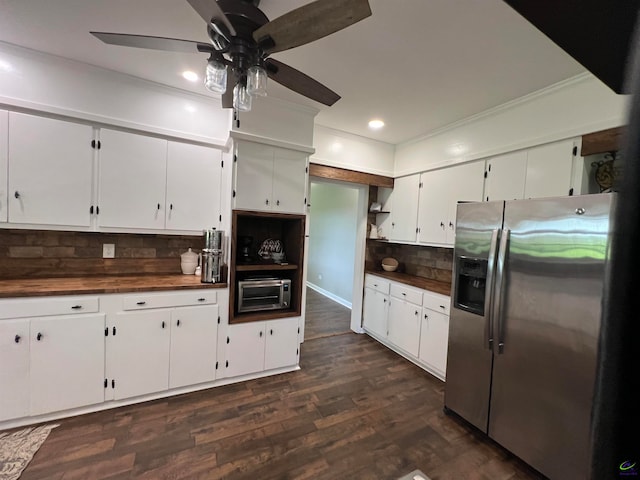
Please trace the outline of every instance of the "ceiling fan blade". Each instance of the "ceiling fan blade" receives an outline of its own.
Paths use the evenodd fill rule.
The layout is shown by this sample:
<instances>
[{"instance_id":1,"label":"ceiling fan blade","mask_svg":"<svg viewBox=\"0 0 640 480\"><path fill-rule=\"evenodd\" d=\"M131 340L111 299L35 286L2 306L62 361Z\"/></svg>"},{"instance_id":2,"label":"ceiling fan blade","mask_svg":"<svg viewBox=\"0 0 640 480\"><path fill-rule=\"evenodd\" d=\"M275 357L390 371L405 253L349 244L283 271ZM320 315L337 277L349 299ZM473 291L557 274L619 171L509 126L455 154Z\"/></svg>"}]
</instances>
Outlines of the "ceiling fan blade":
<instances>
[{"instance_id":1,"label":"ceiling fan blade","mask_svg":"<svg viewBox=\"0 0 640 480\"><path fill-rule=\"evenodd\" d=\"M236 36L236 31L226 15L221 9L215 0L186 0L191 6L205 21L208 24L212 23L213 18L219 20L225 25L232 36Z\"/></svg>"},{"instance_id":2,"label":"ceiling fan blade","mask_svg":"<svg viewBox=\"0 0 640 480\"><path fill-rule=\"evenodd\" d=\"M184 53L196 53L200 51L211 52L214 48L209 44L193 41L161 37L103 32L89 32L93 35L105 43L113 45L168 51Z\"/></svg>"},{"instance_id":3,"label":"ceiling fan blade","mask_svg":"<svg viewBox=\"0 0 640 480\"><path fill-rule=\"evenodd\" d=\"M265 67L267 71L268 77L286 87L300 94L330 107L342 97L317 81L303 73L279 61L270 58L265 61Z\"/></svg>"},{"instance_id":4,"label":"ceiling fan blade","mask_svg":"<svg viewBox=\"0 0 640 480\"><path fill-rule=\"evenodd\" d=\"M266 53L273 53L293 48L322 38L347 27L371 15L371 11L368 0L318 0L293 10L267 23L253 32L253 39L259 43Z\"/></svg>"}]
</instances>

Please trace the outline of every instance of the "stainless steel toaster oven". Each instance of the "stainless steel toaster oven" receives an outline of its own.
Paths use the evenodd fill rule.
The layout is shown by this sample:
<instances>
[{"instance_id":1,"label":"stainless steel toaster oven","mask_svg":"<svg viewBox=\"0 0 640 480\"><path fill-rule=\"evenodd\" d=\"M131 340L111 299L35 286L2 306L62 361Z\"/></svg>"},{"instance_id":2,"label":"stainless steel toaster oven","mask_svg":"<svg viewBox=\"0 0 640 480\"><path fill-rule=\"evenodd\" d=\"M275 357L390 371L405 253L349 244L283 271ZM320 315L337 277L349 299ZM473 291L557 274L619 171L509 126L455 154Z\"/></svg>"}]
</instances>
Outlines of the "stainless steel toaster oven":
<instances>
[{"instance_id":1,"label":"stainless steel toaster oven","mask_svg":"<svg viewBox=\"0 0 640 480\"><path fill-rule=\"evenodd\" d=\"M253 277L238 281L238 302L237 309L238 313L260 311L276 310L289 308L291 296L291 280L268 276L266 277Z\"/></svg>"}]
</instances>

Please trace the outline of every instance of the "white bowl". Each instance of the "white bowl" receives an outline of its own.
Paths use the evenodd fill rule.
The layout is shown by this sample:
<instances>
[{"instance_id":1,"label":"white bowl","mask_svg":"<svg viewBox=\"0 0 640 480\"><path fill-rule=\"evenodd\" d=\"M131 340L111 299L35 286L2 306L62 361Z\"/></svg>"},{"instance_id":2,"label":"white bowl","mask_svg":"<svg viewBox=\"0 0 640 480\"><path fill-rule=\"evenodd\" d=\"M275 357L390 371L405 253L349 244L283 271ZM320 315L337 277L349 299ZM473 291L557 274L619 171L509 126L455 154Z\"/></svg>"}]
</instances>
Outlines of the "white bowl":
<instances>
[{"instance_id":1,"label":"white bowl","mask_svg":"<svg viewBox=\"0 0 640 480\"><path fill-rule=\"evenodd\" d=\"M389 257L387 257L382 260L382 266L383 270L390 272L395 271L398 267L399 263L396 259Z\"/></svg>"}]
</instances>

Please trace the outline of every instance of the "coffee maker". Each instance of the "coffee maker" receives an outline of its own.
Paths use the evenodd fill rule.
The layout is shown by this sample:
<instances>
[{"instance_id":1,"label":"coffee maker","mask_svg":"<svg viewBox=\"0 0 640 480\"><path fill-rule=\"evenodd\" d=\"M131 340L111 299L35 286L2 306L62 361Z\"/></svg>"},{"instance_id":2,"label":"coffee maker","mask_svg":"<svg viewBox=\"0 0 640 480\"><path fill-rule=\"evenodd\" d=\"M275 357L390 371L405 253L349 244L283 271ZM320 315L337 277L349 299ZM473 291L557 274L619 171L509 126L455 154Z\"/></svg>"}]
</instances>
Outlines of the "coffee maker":
<instances>
[{"instance_id":1,"label":"coffee maker","mask_svg":"<svg viewBox=\"0 0 640 480\"><path fill-rule=\"evenodd\" d=\"M202 251L201 272L201 283L217 283L224 279L221 278L223 262L224 262L224 232L213 228L203 231L204 239L204 247Z\"/></svg>"}]
</instances>

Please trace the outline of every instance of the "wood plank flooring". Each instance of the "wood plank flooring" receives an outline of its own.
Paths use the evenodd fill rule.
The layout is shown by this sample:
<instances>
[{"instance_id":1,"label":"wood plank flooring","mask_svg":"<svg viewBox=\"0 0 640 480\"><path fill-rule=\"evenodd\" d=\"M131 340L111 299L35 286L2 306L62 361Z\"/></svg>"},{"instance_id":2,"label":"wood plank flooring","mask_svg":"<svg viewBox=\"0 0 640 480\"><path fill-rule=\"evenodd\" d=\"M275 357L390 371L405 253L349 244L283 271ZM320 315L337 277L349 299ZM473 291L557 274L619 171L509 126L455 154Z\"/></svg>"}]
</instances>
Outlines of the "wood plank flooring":
<instances>
[{"instance_id":1,"label":"wood plank flooring","mask_svg":"<svg viewBox=\"0 0 640 480\"><path fill-rule=\"evenodd\" d=\"M306 312L305 335L305 341L345 333L350 332L351 310L328 298L310 288L307 288Z\"/></svg>"},{"instance_id":2,"label":"wood plank flooring","mask_svg":"<svg viewBox=\"0 0 640 480\"><path fill-rule=\"evenodd\" d=\"M444 384L367 336L349 333L306 341L302 346L300 371L82 416L60 421L22 476L20 480L223 479L332 479L396 479L418 468L435 480L529 480L541 478L516 459L442 411Z\"/></svg>"}]
</instances>

